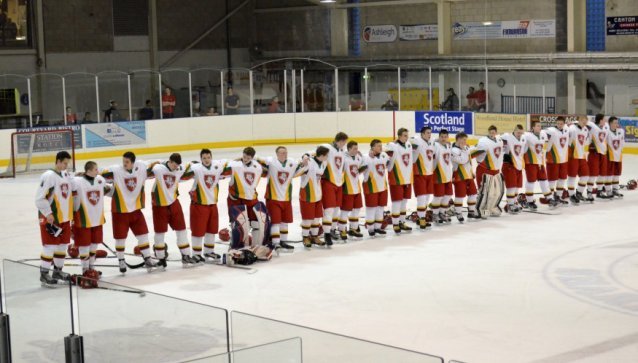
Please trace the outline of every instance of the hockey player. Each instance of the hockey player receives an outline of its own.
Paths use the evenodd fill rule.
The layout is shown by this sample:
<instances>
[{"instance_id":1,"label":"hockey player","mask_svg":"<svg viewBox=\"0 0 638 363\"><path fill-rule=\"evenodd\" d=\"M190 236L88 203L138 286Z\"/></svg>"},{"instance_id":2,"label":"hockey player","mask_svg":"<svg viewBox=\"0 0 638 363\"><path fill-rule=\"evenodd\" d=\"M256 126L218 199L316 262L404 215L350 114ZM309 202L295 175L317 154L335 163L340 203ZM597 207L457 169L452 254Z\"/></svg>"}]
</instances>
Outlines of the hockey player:
<instances>
[{"instance_id":1,"label":"hockey player","mask_svg":"<svg viewBox=\"0 0 638 363\"><path fill-rule=\"evenodd\" d=\"M546 158L546 164L550 191L554 191L554 200L561 203L567 203L563 199L568 173L568 157L569 131L565 124L565 118L558 115L555 126L549 127L546 131L548 139Z\"/></svg>"},{"instance_id":2,"label":"hockey player","mask_svg":"<svg viewBox=\"0 0 638 363\"><path fill-rule=\"evenodd\" d=\"M321 218L325 216L322 207L322 189L323 181L322 176L325 175L325 171L329 156L330 150L324 146L319 146L308 161L307 165L300 170L298 174L301 176L299 198L302 221L302 235L304 247L309 248L314 244L322 246L325 244L332 245L332 240L329 233L326 233L326 241L321 241L319 237L319 228L321 224Z\"/></svg>"},{"instance_id":3,"label":"hockey player","mask_svg":"<svg viewBox=\"0 0 638 363\"><path fill-rule=\"evenodd\" d=\"M257 158L257 160L267 172L268 183L267 183L265 196L267 209L271 219L271 227L270 234L272 242L274 246L293 251L294 247L286 243L288 236L288 224L293 222L293 213L291 200L292 196L292 180L297 173L303 166L307 165L309 157L305 155L301 162L288 157L288 152L285 146L280 146L276 148L276 158L267 158L263 159Z\"/></svg>"},{"instance_id":4,"label":"hockey player","mask_svg":"<svg viewBox=\"0 0 638 363\"><path fill-rule=\"evenodd\" d=\"M407 212L407 202L411 199L412 167L412 154L413 150L411 144L408 140L408 130L405 128L400 128L397 133L397 138L395 141L388 143L386 153L391 159L388 174L390 193L392 208L391 206L393 230L397 235L404 231L408 232L413 229L405 224L405 219Z\"/></svg>"},{"instance_id":5,"label":"hockey player","mask_svg":"<svg viewBox=\"0 0 638 363\"><path fill-rule=\"evenodd\" d=\"M457 218L460 223L464 221L462 211L464 199L467 197L468 212L468 218L477 219L481 218L476 209L477 195L477 187L474 178L472 163L471 159L485 152L483 151L470 148L467 144L468 135L460 131L455 138L455 142L452 147L451 156L453 163L453 181L455 197L454 204Z\"/></svg>"},{"instance_id":6,"label":"hockey player","mask_svg":"<svg viewBox=\"0 0 638 363\"><path fill-rule=\"evenodd\" d=\"M83 275L87 275L89 270L94 270L97 248L103 241L103 224L105 223L104 210L104 199L112 190L112 185L107 184L104 178L99 175L99 171L96 163L92 161L88 161L84 167L84 173L74 177L72 186L74 206L73 231L75 245L78 247Z\"/></svg>"},{"instance_id":7,"label":"hockey player","mask_svg":"<svg viewBox=\"0 0 638 363\"><path fill-rule=\"evenodd\" d=\"M568 190L571 202L577 204L581 201L586 201L593 202L593 197L589 195L586 199L583 195L585 191L589 177L589 170L586 158L586 148L589 131L587 127L587 118L582 118L576 123L569 126L569 134L570 142L568 160ZM576 189L576 179L578 176L578 189Z\"/></svg>"},{"instance_id":8,"label":"hockey player","mask_svg":"<svg viewBox=\"0 0 638 363\"><path fill-rule=\"evenodd\" d=\"M362 187L366 206L366 226L370 237L377 235L385 235L386 231L382 227L384 216L384 210L387 205L388 194L387 189L387 170L390 163L390 158L383 150L383 145L381 141L377 139L373 139L370 144L371 149L369 154L363 157L363 183Z\"/></svg>"},{"instance_id":9,"label":"hockey player","mask_svg":"<svg viewBox=\"0 0 638 363\"><path fill-rule=\"evenodd\" d=\"M413 148L413 190L417 200L417 206L418 224L421 230L431 226L426 220L426 215L427 207L432 199L434 190L434 178L433 174L434 170L434 141L431 141L432 130L429 126L425 126L420 129L420 134L414 137L410 141Z\"/></svg>"},{"instance_id":10,"label":"hockey player","mask_svg":"<svg viewBox=\"0 0 638 363\"><path fill-rule=\"evenodd\" d=\"M525 137L527 144L527 151L524 158L525 164L526 186L525 192L526 204L525 206L531 210L539 209L535 202L534 195L534 190L535 184L538 180L543 196L548 200L549 206L555 207L559 202L551 198L551 193L547 179L545 163L545 152L548 140L547 135L541 128L541 123L533 120L531 132L526 132Z\"/></svg>"},{"instance_id":11,"label":"hockey player","mask_svg":"<svg viewBox=\"0 0 638 363\"><path fill-rule=\"evenodd\" d=\"M61 151L56 154L55 165L54 169L48 170L42 174L35 199L35 204L37 208L43 249L41 254L40 279L43 286L51 286L57 284L59 280L66 280L67 276L62 273L67 246L70 242L71 232L70 220L73 212L72 179L67 170L71 157L67 151ZM49 275L52 264L54 264L53 274Z\"/></svg>"},{"instance_id":12,"label":"hockey player","mask_svg":"<svg viewBox=\"0 0 638 363\"><path fill-rule=\"evenodd\" d=\"M113 235L116 243L116 252L119 263L120 272L125 273L127 268L124 258L126 236L130 228L138 242L138 246L145 261L145 267L150 269L157 266L150 258L148 228L142 210L145 203L144 185L154 164L148 165L144 162L137 160L133 152L129 151L123 154L123 165L115 165L103 170L101 174L106 180L113 182L114 190L111 206Z\"/></svg>"},{"instance_id":13,"label":"hockey player","mask_svg":"<svg viewBox=\"0 0 638 363\"><path fill-rule=\"evenodd\" d=\"M205 259L216 260L221 257L214 252L215 242L215 237L218 232L219 220L217 204L218 200L219 185L219 181L223 178L222 174L226 164L226 160L213 160L211 151L208 149L202 149L200 153L200 159L201 163L191 163L189 172L188 170L185 176L192 176L194 180L192 187L189 193L191 198L190 211L190 223L193 257L198 262L205 262ZM202 242L204 247L202 257Z\"/></svg>"},{"instance_id":14,"label":"hockey player","mask_svg":"<svg viewBox=\"0 0 638 363\"><path fill-rule=\"evenodd\" d=\"M440 224L451 221L446 212L451 201L449 196L453 194L452 186L453 164L451 150L451 146L448 140L449 134L446 129L441 129L438 140L435 142L434 163L435 167L434 176L434 196L432 204L432 208L435 222Z\"/></svg>"},{"instance_id":15,"label":"hockey player","mask_svg":"<svg viewBox=\"0 0 638 363\"><path fill-rule=\"evenodd\" d=\"M625 132L620 126L617 117L611 116L608 121L609 125L609 131L607 137L607 156L608 162L606 183L605 190L614 197L624 197L619 191L619 178L622 172L622 152L625 142Z\"/></svg>"},{"instance_id":16,"label":"hockey player","mask_svg":"<svg viewBox=\"0 0 638 363\"><path fill-rule=\"evenodd\" d=\"M321 145L329 150L327 161L323 177L321 181L322 189L323 219L323 226L325 242L330 245L333 238L338 238L337 229L338 220L340 215L340 208L342 201L342 188L344 173L344 168L343 164L346 154L344 148L348 139L348 135L342 132L339 132L332 143Z\"/></svg>"},{"instance_id":17,"label":"hockey player","mask_svg":"<svg viewBox=\"0 0 638 363\"><path fill-rule=\"evenodd\" d=\"M524 162L523 158L527 147L527 142L524 135L524 130L523 126L519 124L515 128L512 134L508 133L502 135L504 150L503 175L505 180L507 203L506 211L510 213L516 213L520 212L521 208L516 199L519 189L522 188L522 171L524 167Z\"/></svg>"},{"instance_id":18,"label":"hockey player","mask_svg":"<svg viewBox=\"0 0 638 363\"><path fill-rule=\"evenodd\" d=\"M478 150L482 150L485 152L477 158L478 164L476 170L476 179L479 188L482 183L484 174L494 176L500 174L503 162L503 142L497 133L498 131L496 126L492 125L488 128L488 136L480 137L477 147Z\"/></svg>"},{"instance_id":19,"label":"hockey player","mask_svg":"<svg viewBox=\"0 0 638 363\"><path fill-rule=\"evenodd\" d=\"M363 206L361 194L361 187L359 179L360 172L363 170L363 159L358 149L358 143L355 141L349 141L347 145L347 154L344 160L344 177L343 192L341 210L341 214L339 222L339 229L341 240L347 240L347 236L351 236L357 238L363 237L359 230L359 217L360 211ZM346 232L349 221L350 229Z\"/></svg>"},{"instance_id":20,"label":"hockey player","mask_svg":"<svg viewBox=\"0 0 638 363\"><path fill-rule=\"evenodd\" d=\"M191 166L183 167L180 153L173 153L166 162L158 163L151 168L152 172L155 177L154 185L151 194L154 231L154 250L156 255L159 260L158 265L165 268L166 267L167 249L165 240L165 236L169 226L176 232L176 241L182 257L182 262L184 266L195 264L202 260L191 257L191 250L189 241L182 207L178 197L178 190L179 182Z\"/></svg>"},{"instance_id":21,"label":"hockey player","mask_svg":"<svg viewBox=\"0 0 638 363\"><path fill-rule=\"evenodd\" d=\"M607 172L607 167L608 161L606 160L607 148L607 135L608 129L604 115L596 114L594 122L589 121L586 126L589 130L589 137L592 141L589 145L587 161L588 161L589 177L587 184L587 198L593 198L593 190L594 184L597 184L597 197L604 199L609 197L604 192L604 179Z\"/></svg>"}]
</instances>

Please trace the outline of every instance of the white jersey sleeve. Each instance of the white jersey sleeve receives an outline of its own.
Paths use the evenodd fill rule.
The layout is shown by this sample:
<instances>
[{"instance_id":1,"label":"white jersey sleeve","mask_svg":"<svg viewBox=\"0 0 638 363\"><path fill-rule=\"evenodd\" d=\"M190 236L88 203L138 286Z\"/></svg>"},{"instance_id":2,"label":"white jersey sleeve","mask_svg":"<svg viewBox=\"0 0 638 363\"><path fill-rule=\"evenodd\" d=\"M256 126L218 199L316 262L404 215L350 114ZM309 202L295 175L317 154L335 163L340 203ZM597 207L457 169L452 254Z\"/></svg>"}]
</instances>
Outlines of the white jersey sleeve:
<instances>
[{"instance_id":1,"label":"white jersey sleeve","mask_svg":"<svg viewBox=\"0 0 638 363\"><path fill-rule=\"evenodd\" d=\"M39 186L36 193L35 201L40 217L46 217L53 214L55 224L64 223L70 221L73 213L72 178L67 171L58 172L49 170L41 175Z\"/></svg>"}]
</instances>

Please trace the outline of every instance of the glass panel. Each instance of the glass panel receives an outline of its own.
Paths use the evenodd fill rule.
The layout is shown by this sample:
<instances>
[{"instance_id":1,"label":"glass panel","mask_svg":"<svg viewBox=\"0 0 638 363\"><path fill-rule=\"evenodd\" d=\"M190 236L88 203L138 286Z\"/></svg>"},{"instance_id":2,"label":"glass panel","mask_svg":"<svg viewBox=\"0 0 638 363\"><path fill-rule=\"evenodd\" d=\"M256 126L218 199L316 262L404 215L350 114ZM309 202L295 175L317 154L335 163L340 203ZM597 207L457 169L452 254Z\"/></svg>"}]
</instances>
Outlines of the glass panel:
<instances>
[{"instance_id":1,"label":"glass panel","mask_svg":"<svg viewBox=\"0 0 638 363\"><path fill-rule=\"evenodd\" d=\"M0 40L0 48L4 48L8 49L15 48L24 48L29 47L31 43L30 39L31 35L30 22L31 1L2 1L0 5L1 10L0 15Z\"/></svg>"},{"instance_id":2,"label":"glass panel","mask_svg":"<svg viewBox=\"0 0 638 363\"><path fill-rule=\"evenodd\" d=\"M163 98L167 93L167 89L169 89L170 94L175 97L175 106L163 106L162 118L169 118L190 117L191 113L190 108L191 103L189 99L190 95L189 90L188 71L179 69L171 70L162 71L162 86L161 84ZM200 111L198 109L194 114ZM192 103L195 107L195 102Z\"/></svg>"},{"instance_id":3,"label":"glass panel","mask_svg":"<svg viewBox=\"0 0 638 363\"><path fill-rule=\"evenodd\" d=\"M493 112L525 114L528 113L554 113L556 99L555 74L551 72L523 72L514 71L510 72L489 72L489 89L492 90L490 101L490 105L494 106Z\"/></svg>"},{"instance_id":4,"label":"glass panel","mask_svg":"<svg viewBox=\"0 0 638 363\"><path fill-rule=\"evenodd\" d=\"M442 363L443 359L438 357L344 336L297 325L282 322L239 312L232 312L232 350L268 343L273 340L282 340L297 337L301 338L303 345L303 362L307 363L318 362L364 362L368 363L383 362L401 362L406 363L413 362Z\"/></svg>"},{"instance_id":5,"label":"glass panel","mask_svg":"<svg viewBox=\"0 0 638 363\"><path fill-rule=\"evenodd\" d=\"M62 76L55 74L46 74L44 73L31 76L31 95L32 108L34 116L34 126L38 125L43 126L64 124L64 106L62 84Z\"/></svg>"},{"instance_id":6,"label":"glass panel","mask_svg":"<svg viewBox=\"0 0 638 363\"><path fill-rule=\"evenodd\" d=\"M141 70L131 72L131 100L133 112L133 119L136 120L159 119L160 103L161 103L158 86L159 78L156 72L145 70Z\"/></svg>"},{"instance_id":7,"label":"glass panel","mask_svg":"<svg viewBox=\"0 0 638 363\"><path fill-rule=\"evenodd\" d=\"M44 288L39 281L40 267L4 259L3 266L4 292L6 312L10 317L10 328L12 357L14 361L43 362L63 362L65 356L64 337L72 333L72 324L70 292L71 287L67 285L62 285L56 288Z\"/></svg>"},{"instance_id":8,"label":"glass panel","mask_svg":"<svg viewBox=\"0 0 638 363\"><path fill-rule=\"evenodd\" d=\"M388 110L390 111L398 109L397 99L395 98L398 88L399 76L397 67L372 66L374 67L368 67L368 111Z\"/></svg>"},{"instance_id":9,"label":"glass panel","mask_svg":"<svg viewBox=\"0 0 638 363\"><path fill-rule=\"evenodd\" d=\"M289 339L265 344L248 348L236 350L232 352L194 360L190 360L183 362L214 363L226 363L230 362L239 363L252 363L256 362L265 363L302 363L302 342L300 338Z\"/></svg>"},{"instance_id":10,"label":"glass panel","mask_svg":"<svg viewBox=\"0 0 638 363\"><path fill-rule=\"evenodd\" d=\"M106 71L98 73L99 102L101 114L100 121L121 121L129 120L128 82L126 73L117 71ZM109 120L107 120L107 114L110 115Z\"/></svg>"},{"instance_id":11,"label":"glass panel","mask_svg":"<svg viewBox=\"0 0 638 363\"><path fill-rule=\"evenodd\" d=\"M432 69L432 93L433 91L432 101L434 110L441 110L441 108L444 104L446 99L446 90L450 88L458 89L458 85L459 77L458 68L455 67L450 69ZM461 103L464 102L460 100Z\"/></svg>"},{"instance_id":12,"label":"glass panel","mask_svg":"<svg viewBox=\"0 0 638 363\"><path fill-rule=\"evenodd\" d=\"M401 87L400 110L431 110L430 99L430 80L429 69L416 65L401 67ZM434 86L432 90L434 95L432 98L432 104L438 104L438 89ZM394 95L395 100L400 100L395 90L390 89L390 94Z\"/></svg>"},{"instance_id":13,"label":"glass panel","mask_svg":"<svg viewBox=\"0 0 638 363\"><path fill-rule=\"evenodd\" d=\"M28 85L27 77L18 75L0 75L0 89L5 90L17 90L20 99L17 104L17 108L14 115L0 115L0 128L24 128L29 126L28 93Z\"/></svg>"},{"instance_id":14,"label":"glass panel","mask_svg":"<svg viewBox=\"0 0 638 363\"><path fill-rule=\"evenodd\" d=\"M96 113L98 109L96 97L96 88L95 75L87 73L73 73L64 75L66 91L66 101L67 109L65 113L68 122L72 124L72 120L76 120L76 123L96 123L100 115Z\"/></svg>"},{"instance_id":15,"label":"glass panel","mask_svg":"<svg viewBox=\"0 0 638 363\"><path fill-rule=\"evenodd\" d=\"M588 109L592 110L591 114L595 114L597 109L596 104L600 104L603 99L603 109L606 115L638 116L638 72L623 71L621 72L587 72L587 79L590 83L587 87Z\"/></svg>"},{"instance_id":16,"label":"glass panel","mask_svg":"<svg viewBox=\"0 0 638 363\"><path fill-rule=\"evenodd\" d=\"M79 331L83 337L86 362L100 361L129 362L172 362L209 356L228 351L227 310L148 292L144 292L128 287L100 281L98 288L85 289L77 288Z\"/></svg>"},{"instance_id":17,"label":"glass panel","mask_svg":"<svg viewBox=\"0 0 638 363\"><path fill-rule=\"evenodd\" d=\"M498 112L498 108L494 108L496 103L494 94L487 94L489 87L485 85L485 70L474 68L461 68L460 79L459 78L459 73L455 71L454 76L458 78L446 89L446 99L450 99L450 89L451 87L456 95L462 94L459 96L460 106L463 109L479 112L486 112L487 109ZM497 81L490 79L490 82ZM452 102L448 102L450 105Z\"/></svg>"},{"instance_id":18,"label":"glass panel","mask_svg":"<svg viewBox=\"0 0 638 363\"><path fill-rule=\"evenodd\" d=\"M253 91L254 113L277 113L285 111L286 104L284 94L288 97L287 107L291 113L292 107L292 96L290 86L284 93L284 71L280 69L263 66L253 70ZM291 79L287 79L289 85ZM287 76L290 77L290 71Z\"/></svg>"},{"instance_id":19,"label":"glass panel","mask_svg":"<svg viewBox=\"0 0 638 363\"><path fill-rule=\"evenodd\" d=\"M221 114L221 97L222 93L221 88L221 74L219 70L213 69L199 69L191 71L191 80L193 96L194 100L199 100L199 114L202 116L213 116ZM196 101L194 101L194 110L197 110Z\"/></svg>"},{"instance_id":20,"label":"glass panel","mask_svg":"<svg viewBox=\"0 0 638 363\"><path fill-rule=\"evenodd\" d=\"M364 67L354 69L340 68L338 74L338 111L364 111L366 106L365 94L364 71Z\"/></svg>"},{"instance_id":21,"label":"glass panel","mask_svg":"<svg viewBox=\"0 0 638 363\"><path fill-rule=\"evenodd\" d=\"M245 114L250 114L251 110L250 83L249 71L244 69L233 69L224 71L224 88L226 92L224 99L224 115ZM228 89L232 87L232 91Z\"/></svg>"},{"instance_id":22,"label":"glass panel","mask_svg":"<svg viewBox=\"0 0 638 363\"><path fill-rule=\"evenodd\" d=\"M334 78L335 73L333 69L316 69L319 65L313 64L310 70L310 66L304 70L304 112L316 112L335 111Z\"/></svg>"}]
</instances>

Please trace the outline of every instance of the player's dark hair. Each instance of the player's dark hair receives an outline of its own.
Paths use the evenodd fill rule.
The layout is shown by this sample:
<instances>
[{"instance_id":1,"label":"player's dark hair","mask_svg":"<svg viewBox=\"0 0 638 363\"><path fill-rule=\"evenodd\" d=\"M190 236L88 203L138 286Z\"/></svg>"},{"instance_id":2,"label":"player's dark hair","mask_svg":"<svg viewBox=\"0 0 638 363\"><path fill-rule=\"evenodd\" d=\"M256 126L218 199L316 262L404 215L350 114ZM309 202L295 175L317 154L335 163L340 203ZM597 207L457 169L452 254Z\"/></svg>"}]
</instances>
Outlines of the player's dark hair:
<instances>
[{"instance_id":1,"label":"player's dark hair","mask_svg":"<svg viewBox=\"0 0 638 363\"><path fill-rule=\"evenodd\" d=\"M71 155L66 151L61 151L56 154L56 164L58 161L62 161L66 159L71 159Z\"/></svg>"},{"instance_id":2,"label":"player's dark hair","mask_svg":"<svg viewBox=\"0 0 638 363\"><path fill-rule=\"evenodd\" d=\"M495 125L491 125L490 127L489 125L488 131L498 131L496 126Z\"/></svg>"},{"instance_id":3,"label":"player's dark hair","mask_svg":"<svg viewBox=\"0 0 638 363\"><path fill-rule=\"evenodd\" d=\"M247 147L243 149L243 154L245 154L251 157L254 157L256 153L255 149L252 147Z\"/></svg>"},{"instance_id":4,"label":"player's dark hair","mask_svg":"<svg viewBox=\"0 0 638 363\"><path fill-rule=\"evenodd\" d=\"M97 163L93 161L89 161L85 163L84 168L85 172L87 172L97 167Z\"/></svg>"},{"instance_id":5,"label":"player's dark hair","mask_svg":"<svg viewBox=\"0 0 638 363\"><path fill-rule=\"evenodd\" d=\"M347 150L349 150L353 147L358 145L358 143L356 141L352 140L347 143Z\"/></svg>"},{"instance_id":6,"label":"player's dark hair","mask_svg":"<svg viewBox=\"0 0 638 363\"><path fill-rule=\"evenodd\" d=\"M212 154L211 150L210 150L206 148L205 148L200 151L200 158L204 155L212 155Z\"/></svg>"},{"instance_id":7,"label":"player's dark hair","mask_svg":"<svg viewBox=\"0 0 638 363\"><path fill-rule=\"evenodd\" d=\"M397 137L400 137L404 132L408 132L408 129L406 128L399 128L399 130L397 132Z\"/></svg>"},{"instance_id":8,"label":"player's dark hair","mask_svg":"<svg viewBox=\"0 0 638 363\"><path fill-rule=\"evenodd\" d=\"M465 133L463 132L459 132L461 133L456 134L455 139L458 140L462 138L466 138L469 136Z\"/></svg>"},{"instance_id":9,"label":"player's dark hair","mask_svg":"<svg viewBox=\"0 0 638 363\"><path fill-rule=\"evenodd\" d=\"M370 147L372 148L376 146L377 144L382 143L382 141L378 139L373 139L370 143Z\"/></svg>"},{"instance_id":10,"label":"player's dark hair","mask_svg":"<svg viewBox=\"0 0 638 363\"><path fill-rule=\"evenodd\" d=\"M561 121L565 122L565 118L562 116L558 116L556 119L556 121Z\"/></svg>"},{"instance_id":11,"label":"player's dark hair","mask_svg":"<svg viewBox=\"0 0 638 363\"><path fill-rule=\"evenodd\" d=\"M323 146L318 146L316 150L316 156L318 157L323 156L328 154L329 150L327 147Z\"/></svg>"},{"instance_id":12,"label":"player's dark hair","mask_svg":"<svg viewBox=\"0 0 638 363\"><path fill-rule=\"evenodd\" d=\"M524 130L524 128L521 124L517 124L514 129L515 130Z\"/></svg>"},{"instance_id":13,"label":"player's dark hair","mask_svg":"<svg viewBox=\"0 0 638 363\"><path fill-rule=\"evenodd\" d=\"M169 160L179 165L181 165L182 161L181 155L178 153L172 153L169 158Z\"/></svg>"},{"instance_id":14,"label":"player's dark hair","mask_svg":"<svg viewBox=\"0 0 638 363\"><path fill-rule=\"evenodd\" d=\"M276 151L277 154L281 149L286 149L286 147L284 146L278 146L275 151Z\"/></svg>"},{"instance_id":15,"label":"player's dark hair","mask_svg":"<svg viewBox=\"0 0 638 363\"><path fill-rule=\"evenodd\" d=\"M615 116L610 116L608 120L609 124L610 123L617 120L619 119Z\"/></svg>"},{"instance_id":16,"label":"player's dark hair","mask_svg":"<svg viewBox=\"0 0 638 363\"><path fill-rule=\"evenodd\" d=\"M532 121L531 124L531 128L535 128L533 127L540 123L540 121Z\"/></svg>"},{"instance_id":17,"label":"player's dark hair","mask_svg":"<svg viewBox=\"0 0 638 363\"><path fill-rule=\"evenodd\" d=\"M133 164L135 162L136 158L135 154L133 152L129 151L123 154L123 157L130 160Z\"/></svg>"},{"instance_id":18,"label":"player's dark hair","mask_svg":"<svg viewBox=\"0 0 638 363\"><path fill-rule=\"evenodd\" d=\"M429 130L431 130L433 129L429 126L423 126L420 131L421 135L422 134Z\"/></svg>"},{"instance_id":19,"label":"player's dark hair","mask_svg":"<svg viewBox=\"0 0 638 363\"><path fill-rule=\"evenodd\" d=\"M335 142L344 141L348 140L348 138L349 138L347 134L343 132L338 132L335 136Z\"/></svg>"},{"instance_id":20,"label":"player's dark hair","mask_svg":"<svg viewBox=\"0 0 638 363\"><path fill-rule=\"evenodd\" d=\"M604 119L604 115L600 113L599 113L595 115L595 119L594 123L597 125L599 125L600 121L602 121Z\"/></svg>"},{"instance_id":21,"label":"player's dark hair","mask_svg":"<svg viewBox=\"0 0 638 363\"><path fill-rule=\"evenodd\" d=\"M449 135L449 133L447 129L441 129L439 133L439 135Z\"/></svg>"}]
</instances>

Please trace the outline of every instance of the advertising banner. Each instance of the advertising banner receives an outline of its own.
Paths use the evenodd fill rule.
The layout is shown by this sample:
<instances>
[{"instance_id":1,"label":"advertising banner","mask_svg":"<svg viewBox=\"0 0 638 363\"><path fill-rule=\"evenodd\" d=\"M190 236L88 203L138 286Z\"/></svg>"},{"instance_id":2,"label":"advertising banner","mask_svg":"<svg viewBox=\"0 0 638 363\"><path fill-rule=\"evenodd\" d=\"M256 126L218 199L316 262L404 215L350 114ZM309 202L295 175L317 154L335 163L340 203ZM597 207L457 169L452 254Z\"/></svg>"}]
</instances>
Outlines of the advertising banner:
<instances>
[{"instance_id":1,"label":"advertising banner","mask_svg":"<svg viewBox=\"0 0 638 363\"><path fill-rule=\"evenodd\" d=\"M527 120L527 115L513 114L501 114L479 113L474 113L474 120L475 128L474 135L481 136L488 135L488 128L492 125L496 126L499 134L513 131L516 125L521 124L526 130L528 129Z\"/></svg>"},{"instance_id":2,"label":"advertising banner","mask_svg":"<svg viewBox=\"0 0 638 363\"><path fill-rule=\"evenodd\" d=\"M496 21L486 24L482 22L456 22L453 26L453 36L454 40L491 39L506 39L529 38L550 38L556 36L556 22L554 19L542 20L533 20Z\"/></svg>"},{"instance_id":3,"label":"advertising banner","mask_svg":"<svg viewBox=\"0 0 638 363\"><path fill-rule=\"evenodd\" d=\"M607 17L607 35L638 35L638 16L626 16L624 17Z\"/></svg>"},{"instance_id":4,"label":"advertising banner","mask_svg":"<svg viewBox=\"0 0 638 363\"><path fill-rule=\"evenodd\" d=\"M17 135L16 139L19 153L27 153L31 148L32 139L31 135L35 135L33 142L32 152L44 152L68 150L71 148L71 140L64 134L46 133L42 134ZM82 131L81 126L77 125L71 126L53 126L17 129L16 133L23 133L35 131L47 131L72 130L75 147L77 149L82 148Z\"/></svg>"},{"instance_id":5,"label":"advertising banner","mask_svg":"<svg viewBox=\"0 0 638 363\"><path fill-rule=\"evenodd\" d=\"M402 41L429 40L434 40L438 39L438 24L426 24L422 25L399 25L399 39Z\"/></svg>"},{"instance_id":6,"label":"advertising banner","mask_svg":"<svg viewBox=\"0 0 638 363\"><path fill-rule=\"evenodd\" d=\"M381 42L394 42L397 37L397 28L393 25L373 25L371 26L365 26L362 33L363 39L366 42L372 43Z\"/></svg>"},{"instance_id":7,"label":"advertising banner","mask_svg":"<svg viewBox=\"0 0 638 363\"><path fill-rule=\"evenodd\" d=\"M556 119L560 116L564 117L567 124L571 124L578 121L582 119L587 119L587 116L583 115L577 115L555 114L530 114L530 124L534 121L540 121L543 129L550 127L555 125Z\"/></svg>"},{"instance_id":8,"label":"advertising banner","mask_svg":"<svg viewBox=\"0 0 638 363\"><path fill-rule=\"evenodd\" d=\"M629 143L638 143L638 117L620 117L619 120L621 126L625 132L625 141Z\"/></svg>"},{"instance_id":9,"label":"advertising banner","mask_svg":"<svg viewBox=\"0 0 638 363\"><path fill-rule=\"evenodd\" d=\"M93 124L85 126L87 148L133 145L142 145L146 144L146 122L142 121L127 121L129 122L106 123Z\"/></svg>"},{"instance_id":10,"label":"advertising banner","mask_svg":"<svg viewBox=\"0 0 638 363\"><path fill-rule=\"evenodd\" d=\"M451 134L455 134L460 132L464 132L467 134L473 134L473 112L459 112L449 111L445 112L433 111L415 111L415 132L419 133L423 126L430 126L433 133L439 133L442 129L446 129Z\"/></svg>"}]
</instances>

